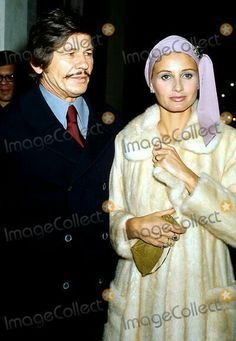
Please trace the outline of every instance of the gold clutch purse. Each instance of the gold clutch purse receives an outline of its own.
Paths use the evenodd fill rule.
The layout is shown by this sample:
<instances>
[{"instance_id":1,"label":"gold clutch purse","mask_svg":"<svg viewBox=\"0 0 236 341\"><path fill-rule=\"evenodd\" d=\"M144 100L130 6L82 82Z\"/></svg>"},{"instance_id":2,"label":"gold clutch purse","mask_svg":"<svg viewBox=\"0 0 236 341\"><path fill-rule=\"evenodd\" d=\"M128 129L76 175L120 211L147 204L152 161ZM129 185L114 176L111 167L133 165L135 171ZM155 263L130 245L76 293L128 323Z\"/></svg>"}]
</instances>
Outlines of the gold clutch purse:
<instances>
[{"instance_id":1,"label":"gold clutch purse","mask_svg":"<svg viewBox=\"0 0 236 341\"><path fill-rule=\"evenodd\" d=\"M143 276L150 274L152 270L162 256L164 249L159 247L154 246L145 242L144 241L139 239L131 248L132 255L137 268L142 275ZM179 225L175 219L170 215L163 215L161 218L166 221L172 224Z\"/></svg>"}]
</instances>

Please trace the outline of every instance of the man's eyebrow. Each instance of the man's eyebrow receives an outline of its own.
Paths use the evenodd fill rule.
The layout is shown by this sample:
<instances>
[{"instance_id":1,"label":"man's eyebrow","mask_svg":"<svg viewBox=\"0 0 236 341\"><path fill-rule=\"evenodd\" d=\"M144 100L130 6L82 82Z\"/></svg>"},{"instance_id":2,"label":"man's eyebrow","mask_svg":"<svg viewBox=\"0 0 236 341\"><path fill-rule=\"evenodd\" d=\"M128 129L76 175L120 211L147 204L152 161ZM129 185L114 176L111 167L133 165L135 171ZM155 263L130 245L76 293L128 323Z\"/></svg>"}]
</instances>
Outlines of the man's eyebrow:
<instances>
[{"instance_id":1,"label":"man's eyebrow","mask_svg":"<svg viewBox=\"0 0 236 341\"><path fill-rule=\"evenodd\" d=\"M94 51L95 48L93 46L89 46L91 47L88 47L84 49L85 51L90 50Z\"/></svg>"},{"instance_id":2,"label":"man's eyebrow","mask_svg":"<svg viewBox=\"0 0 236 341\"><path fill-rule=\"evenodd\" d=\"M57 49L56 52L61 53L73 52L81 50L79 49L81 48L71 46L71 47L66 49L65 47L61 47L58 51ZM92 45L83 49L84 51L88 51L89 50L94 51L94 47Z\"/></svg>"}]
</instances>

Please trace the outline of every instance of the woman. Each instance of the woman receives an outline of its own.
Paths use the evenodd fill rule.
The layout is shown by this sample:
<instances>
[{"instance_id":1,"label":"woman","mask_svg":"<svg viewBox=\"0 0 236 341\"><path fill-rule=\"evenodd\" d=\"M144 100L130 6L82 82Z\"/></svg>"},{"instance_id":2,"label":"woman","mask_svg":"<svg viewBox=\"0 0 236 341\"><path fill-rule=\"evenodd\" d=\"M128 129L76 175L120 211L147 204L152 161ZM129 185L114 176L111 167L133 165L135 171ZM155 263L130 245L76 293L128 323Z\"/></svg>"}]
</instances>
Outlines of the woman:
<instances>
[{"instance_id":1,"label":"woman","mask_svg":"<svg viewBox=\"0 0 236 341\"><path fill-rule=\"evenodd\" d=\"M236 335L235 316L235 281L227 244L236 247L236 157L236 130L220 122L219 110L212 63L207 55L200 55L193 45L183 37L169 36L155 45L148 57L145 68L145 77L151 92L155 93L157 102L129 123L117 136L115 156L110 177L110 202L111 240L114 248L120 257L114 280L111 284L112 298L109 304L108 321L105 326L104 340L109 341L127 340L131 341L222 340L235 340ZM144 276L139 272L133 259L132 246L140 239L149 244L163 248L163 252L151 274ZM169 229L161 216L171 214L179 224L169 224Z\"/></svg>"}]
</instances>

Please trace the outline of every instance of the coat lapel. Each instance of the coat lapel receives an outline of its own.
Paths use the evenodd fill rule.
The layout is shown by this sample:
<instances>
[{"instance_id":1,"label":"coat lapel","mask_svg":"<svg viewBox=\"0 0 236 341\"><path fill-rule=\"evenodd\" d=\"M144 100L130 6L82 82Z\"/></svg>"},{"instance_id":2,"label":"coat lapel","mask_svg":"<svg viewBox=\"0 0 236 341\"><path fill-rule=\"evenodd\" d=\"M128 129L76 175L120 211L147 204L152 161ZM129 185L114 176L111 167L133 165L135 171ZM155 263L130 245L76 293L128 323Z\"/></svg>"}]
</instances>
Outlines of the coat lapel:
<instances>
[{"instance_id":1,"label":"coat lapel","mask_svg":"<svg viewBox=\"0 0 236 341\"><path fill-rule=\"evenodd\" d=\"M45 144L45 148L58 155L66 160L74 163L74 170L72 173L72 181L83 175L98 159L110 143L111 135L109 129L103 124L97 112L93 112L92 107L86 98L86 101L89 107L89 116L88 129L85 147L83 150L78 143L74 140L57 119L46 102L41 93L40 89L36 87L25 97L21 103L21 111L24 119L28 125L32 135L44 138L49 135L53 142L49 144Z\"/></svg>"},{"instance_id":2,"label":"coat lapel","mask_svg":"<svg viewBox=\"0 0 236 341\"><path fill-rule=\"evenodd\" d=\"M77 163L80 162L80 158L82 151L82 149L78 143L74 140L57 119L44 99L38 87L37 87L25 97L21 103L21 110L23 117L27 124L32 136L39 136L45 140L43 141L50 140L50 143L45 143L45 147L49 150L63 158L71 162Z\"/></svg>"},{"instance_id":3,"label":"coat lapel","mask_svg":"<svg viewBox=\"0 0 236 341\"><path fill-rule=\"evenodd\" d=\"M86 98L85 99L88 106L90 114L89 117L88 127L85 147L80 159L76 166L75 170L73 174L72 181L76 181L78 179L91 167L99 160L106 149L110 147L113 143L112 134L108 127L102 123L101 116L101 109L93 110L93 108Z\"/></svg>"}]
</instances>

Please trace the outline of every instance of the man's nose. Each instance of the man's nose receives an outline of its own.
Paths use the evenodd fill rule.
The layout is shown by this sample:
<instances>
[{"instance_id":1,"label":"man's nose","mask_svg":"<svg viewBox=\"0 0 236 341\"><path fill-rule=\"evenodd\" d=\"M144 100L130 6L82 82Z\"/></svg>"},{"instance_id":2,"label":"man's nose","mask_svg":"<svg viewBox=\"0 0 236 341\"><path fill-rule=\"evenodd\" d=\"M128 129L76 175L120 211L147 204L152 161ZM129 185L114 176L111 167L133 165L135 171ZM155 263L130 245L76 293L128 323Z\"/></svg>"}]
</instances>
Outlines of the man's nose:
<instances>
[{"instance_id":1,"label":"man's nose","mask_svg":"<svg viewBox=\"0 0 236 341\"><path fill-rule=\"evenodd\" d=\"M77 68L81 68L85 70L87 70L89 66L89 65L85 57L86 56L81 55L76 57L75 66Z\"/></svg>"},{"instance_id":2,"label":"man's nose","mask_svg":"<svg viewBox=\"0 0 236 341\"><path fill-rule=\"evenodd\" d=\"M3 77L1 81L0 80L0 85L3 84L8 84L8 83L4 77Z\"/></svg>"}]
</instances>

